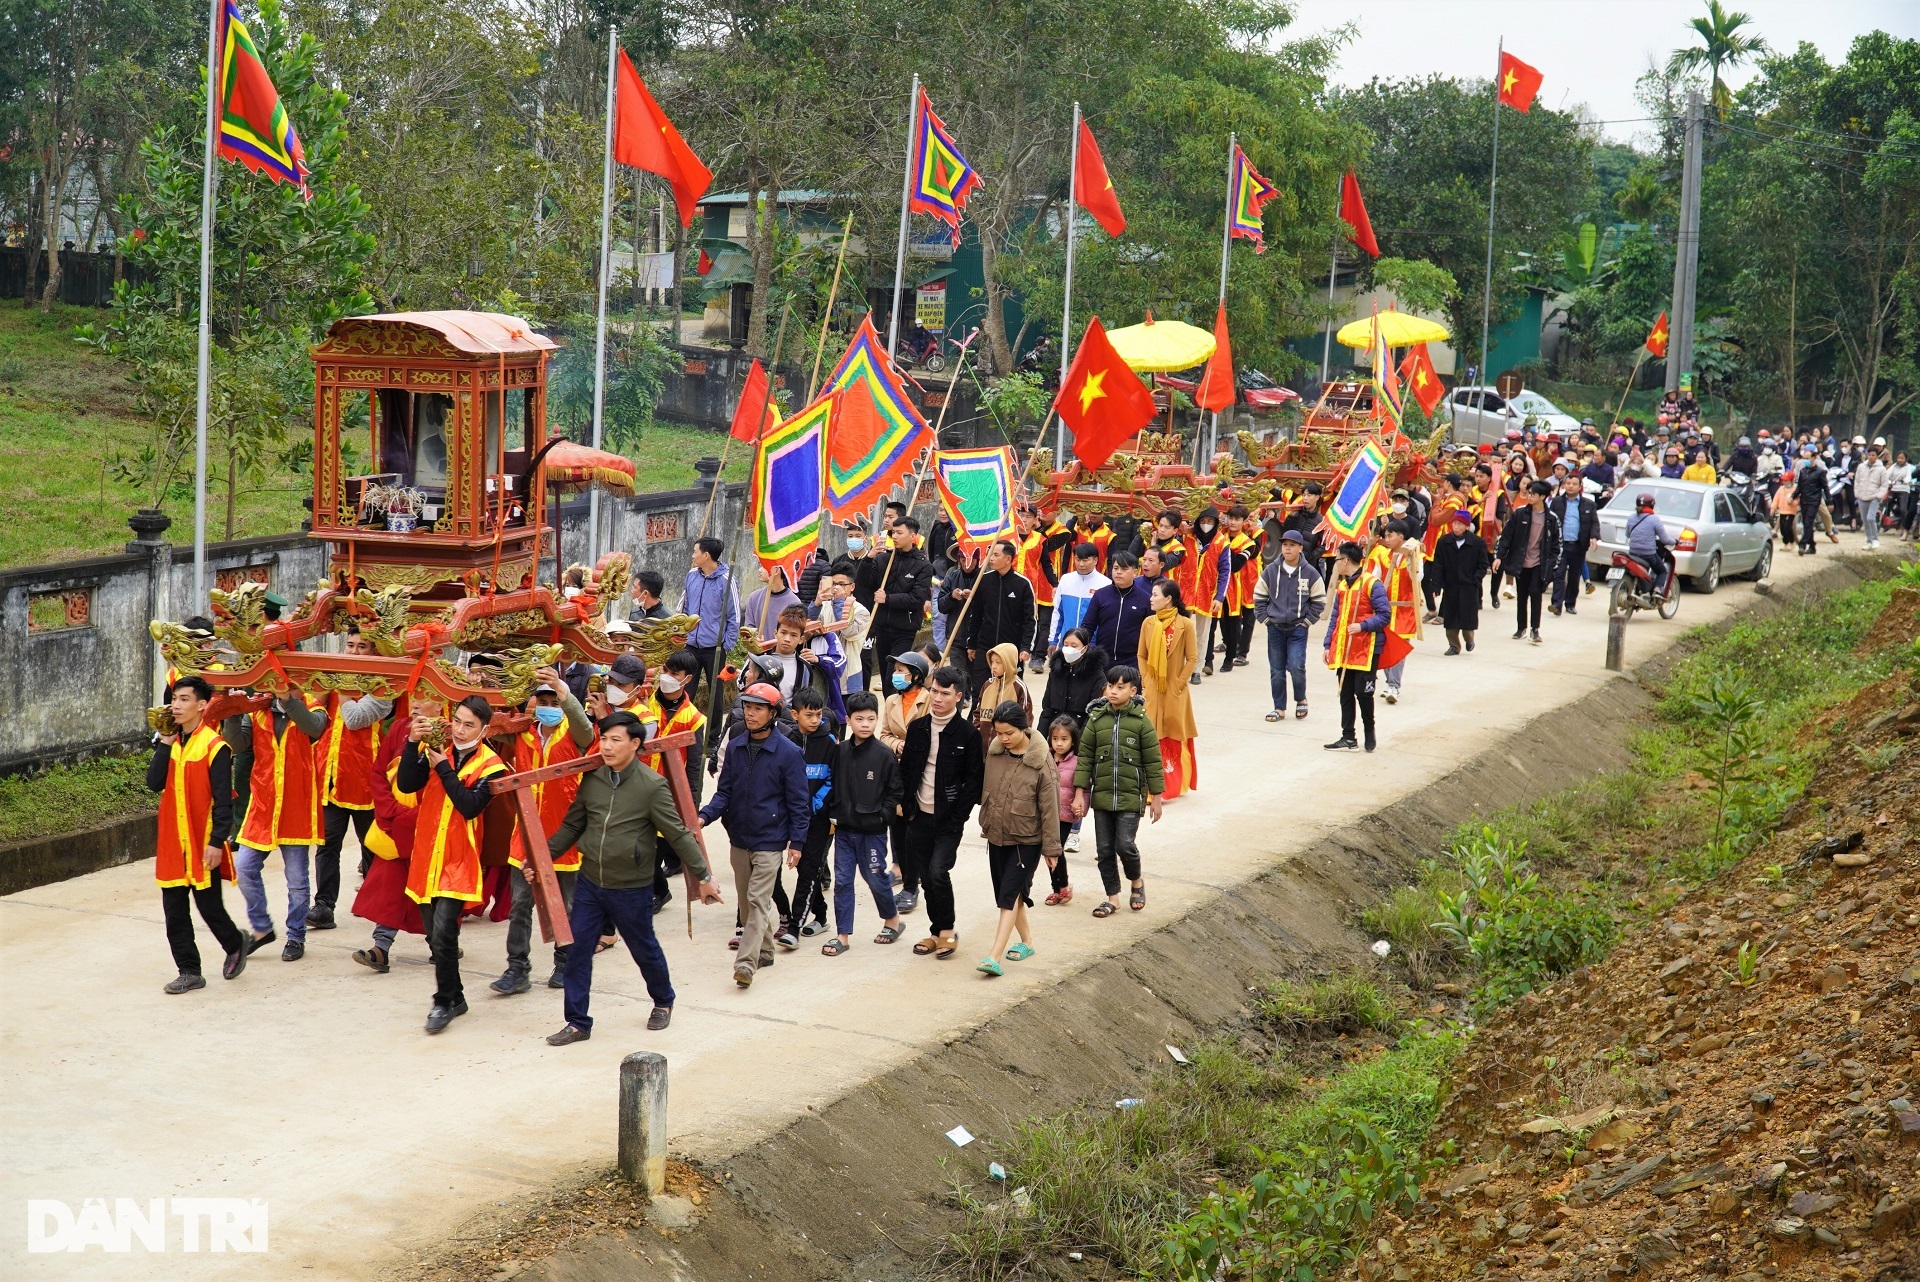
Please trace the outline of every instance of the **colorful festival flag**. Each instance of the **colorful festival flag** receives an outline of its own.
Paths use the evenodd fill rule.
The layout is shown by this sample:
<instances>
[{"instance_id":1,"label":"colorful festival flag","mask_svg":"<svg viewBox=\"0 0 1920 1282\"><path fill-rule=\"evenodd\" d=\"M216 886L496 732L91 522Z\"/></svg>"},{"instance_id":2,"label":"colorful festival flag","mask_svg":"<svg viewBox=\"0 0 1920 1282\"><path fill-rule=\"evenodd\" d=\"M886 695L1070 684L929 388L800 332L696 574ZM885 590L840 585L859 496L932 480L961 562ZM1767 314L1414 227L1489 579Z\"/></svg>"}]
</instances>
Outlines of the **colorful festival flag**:
<instances>
[{"instance_id":1,"label":"colorful festival flag","mask_svg":"<svg viewBox=\"0 0 1920 1282\"><path fill-rule=\"evenodd\" d=\"M1356 246L1377 259L1381 253L1363 201L1357 177L1352 170L1345 172L1342 183L1339 217L1349 225L1351 239Z\"/></svg>"},{"instance_id":2,"label":"colorful festival flag","mask_svg":"<svg viewBox=\"0 0 1920 1282\"><path fill-rule=\"evenodd\" d=\"M1232 407L1236 394L1236 381L1225 306L1223 301L1218 307L1214 334L1216 347L1194 392L1194 404L1203 410L1220 411Z\"/></svg>"},{"instance_id":3,"label":"colorful festival flag","mask_svg":"<svg viewBox=\"0 0 1920 1282\"><path fill-rule=\"evenodd\" d=\"M1231 166L1227 201L1231 236L1253 240L1257 252L1264 252L1262 209L1265 203L1277 194L1277 188L1256 171L1242 149L1236 145Z\"/></svg>"},{"instance_id":4,"label":"colorful festival flag","mask_svg":"<svg viewBox=\"0 0 1920 1282\"><path fill-rule=\"evenodd\" d=\"M1322 522L1338 542L1358 540L1375 514L1384 491L1389 468L1389 460L1377 441L1369 438L1332 484L1332 497Z\"/></svg>"},{"instance_id":5,"label":"colorful festival flag","mask_svg":"<svg viewBox=\"0 0 1920 1282\"><path fill-rule=\"evenodd\" d=\"M1125 231L1126 221L1101 153L1088 125L1081 119L1074 179L1075 196L1079 204L1096 220L1109 236L1118 237Z\"/></svg>"},{"instance_id":6,"label":"colorful festival flag","mask_svg":"<svg viewBox=\"0 0 1920 1282\"><path fill-rule=\"evenodd\" d=\"M848 429L844 433L838 420L827 439L826 504L835 519L869 508L911 471L921 452L933 444L931 429L912 402L886 354L869 314L862 323L826 385L833 391L864 388L879 421L860 404L841 416Z\"/></svg>"},{"instance_id":7,"label":"colorful festival flag","mask_svg":"<svg viewBox=\"0 0 1920 1282\"><path fill-rule=\"evenodd\" d=\"M964 551L970 552L993 539L1010 525L1016 472L1012 450L1006 446L988 448L935 451L935 477L943 508Z\"/></svg>"},{"instance_id":8,"label":"colorful festival flag","mask_svg":"<svg viewBox=\"0 0 1920 1282\"><path fill-rule=\"evenodd\" d=\"M1528 112L1539 91L1544 78L1541 72L1503 50L1500 55L1498 90L1498 101L1523 113Z\"/></svg>"},{"instance_id":9,"label":"colorful festival flag","mask_svg":"<svg viewBox=\"0 0 1920 1282\"><path fill-rule=\"evenodd\" d=\"M689 147L645 87L625 49L619 51L616 80L615 128L613 135L614 159L622 164L661 176L672 187L682 227L689 227L699 199L711 186L712 174Z\"/></svg>"},{"instance_id":10,"label":"colorful festival flag","mask_svg":"<svg viewBox=\"0 0 1920 1282\"><path fill-rule=\"evenodd\" d=\"M749 509L753 515L754 552L764 569L783 565L811 553L817 545L824 521L823 509L825 441L838 397L831 394L821 397L786 420L760 439L750 483Z\"/></svg>"},{"instance_id":11,"label":"colorful festival flag","mask_svg":"<svg viewBox=\"0 0 1920 1282\"><path fill-rule=\"evenodd\" d=\"M755 358L743 387L730 424L730 437L749 444L756 442L778 424L778 406L772 397L767 372Z\"/></svg>"},{"instance_id":12,"label":"colorful festival flag","mask_svg":"<svg viewBox=\"0 0 1920 1282\"><path fill-rule=\"evenodd\" d=\"M1668 350L1669 328L1667 313L1663 310L1655 322L1644 344L1648 353L1657 358L1665 358Z\"/></svg>"},{"instance_id":13,"label":"colorful festival flag","mask_svg":"<svg viewBox=\"0 0 1920 1282\"><path fill-rule=\"evenodd\" d=\"M1155 411L1151 394L1116 351L1096 315L1090 320L1052 407L1074 434L1074 454L1091 470L1105 465L1119 445L1152 421Z\"/></svg>"},{"instance_id":14,"label":"colorful festival flag","mask_svg":"<svg viewBox=\"0 0 1920 1282\"><path fill-rule=\"evenodd\" d=\"M1426 415L1431 418L1445 394L1445 389L1434 368L1425 342L1409 347L1399 369L1400 377L1406 384Z\"/></svg>"},{"instance_id":15,"label":"colorful festival flag","mask_svg":"<svg viewBox=\"0 0 1920 1282\"><path fill-rule=\"evenodd\" d=\"M277 182L290 182L306 191L307 176L302 145L233 0L225 0L217 44L220 51L220 100L217 153Z\"/></svg>"},{"instance_id":16,"label":"colorful festival flag","mask_svg":"<svg viewBox=\"0 0 1920 1282\"><path fill-rule=\"evenodd\" d=\"M962 209L973 190L983 184L979 175L964 158L944 124L933 111L926 90L922 87L916 108L909 207L911 211L929 214L953 228L953 241L956 246L960 243L959 221Z\"/></svg>"},{"instance_id":17,"label":"colorful festival flag","mask_svg":"<svg viewBox=\"0 0 1920 1282\"><path fill-rule=\"evenodd\" d=\"M1373 314L1373 370L1376 389L1375 403L1377 412L1384 422L1387 429L1383 433L1392 445L1399 445L1403 439L1404 397L1384 334L1380 326L1377 306Z\"/></svg>"}]
</instances>

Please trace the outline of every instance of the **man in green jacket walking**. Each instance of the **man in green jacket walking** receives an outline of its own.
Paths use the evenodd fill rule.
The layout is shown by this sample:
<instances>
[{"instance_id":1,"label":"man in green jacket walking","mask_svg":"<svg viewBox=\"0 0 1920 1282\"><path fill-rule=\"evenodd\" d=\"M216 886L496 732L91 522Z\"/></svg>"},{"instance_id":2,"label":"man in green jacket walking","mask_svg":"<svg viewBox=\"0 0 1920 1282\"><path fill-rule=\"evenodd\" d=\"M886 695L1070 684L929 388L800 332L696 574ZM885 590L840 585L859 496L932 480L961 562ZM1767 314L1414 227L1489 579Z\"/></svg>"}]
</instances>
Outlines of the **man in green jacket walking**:
<instances>
[{"instance_id":1,"label":"man in green jacket walking","mask_svg":"<svg viewBox=\"0 0 1920 1282\"><path fill-rule=\"evenodd\" d=\"M1083 817L1090 805L1094 815L1098 865L1107 898L1092 911L1096 918L1108 918L1118 911L1122 868L1131 885L1130 908L1140 912L1146 903L1136 836L1142 810L1148 811L1156 824L1161 817L1164 768L1157 732L1144 709L1141 674L1135 666L1117 665L1108 670L1105 697L1090 704L1086 726L1080 737L1074 783L1076 789L1075 816Z\"/></svg>"},{"instance_id":2,"label":"man in green jacket walking","mask_svg":"<svg viewBox=\"0 0 1920 1282\"><path fill-rule=\"evenodd\" d=\"M713 905L722 902L700 847L683 822L664 778L637 761L646 730L632 712L614 711L599 722L603 765L584 775L571 807L549 843L551 849L577 848L582 858L569 917L577 947L569 948L564 968L566 1026L546 1039L550 1045L562 1046L589 1039L593 1022L588 1013L596 941L611 927L623 938L642 973L654 1005L646 1026L653 1032L668 1028L675 997L666 960L653 931L653 885L657 852L656 833L664 837L699 882L699 901Z\"/></svg>"}]
</instances>

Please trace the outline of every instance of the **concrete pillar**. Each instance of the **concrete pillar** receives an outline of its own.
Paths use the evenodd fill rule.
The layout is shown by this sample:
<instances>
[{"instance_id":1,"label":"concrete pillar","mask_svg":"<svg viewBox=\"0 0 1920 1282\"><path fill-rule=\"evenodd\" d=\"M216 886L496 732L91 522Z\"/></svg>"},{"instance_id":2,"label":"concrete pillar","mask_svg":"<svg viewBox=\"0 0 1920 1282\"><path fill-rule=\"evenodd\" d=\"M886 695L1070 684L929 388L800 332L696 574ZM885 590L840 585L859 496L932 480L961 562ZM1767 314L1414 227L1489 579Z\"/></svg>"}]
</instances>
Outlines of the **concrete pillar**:
<instances>
[{"instance_id":1,"label":"concrete pillar","mask_svg":"<svg viewBox=\"0 0 1920 1282\"><path fill-rule=\"evenodd\" d=\"M1608 623L1605 658L1605 666L1608 671L1624 671L1624 646L1628 616L1614 614L1609 616Z\"/></svg>"},{"instance_id":2,"label":"concrete pillar","mask_svg":"<svg viewBox=\"0 0 1920 1282\"><path fill-rule=\"evenodd\" d=\"M172 621L175 616L172 598L172 545L163 538L172 521L164 513L153 509L141 509L127 520L136 537L125 544L126 552L144 555L148 558L148 620L153 621ZM153 702L159 704L165 685L166 664L157 643L149 638L146 642Z\"/></svg>"},{"instance_id":3,"label":"concrete pillar","mask_svg":"<svg viewBox=\"0 0 1920 1282\"><path fill-rule=\"evenodd\" d=\"M619 1092L618 1168L629 1181L642 1185L651 1198L664 1192L668 1087L668 1073L666 1057L654 1052L638 1052L627 1055L621 1062Z\"/></svg>"}]
</instances>

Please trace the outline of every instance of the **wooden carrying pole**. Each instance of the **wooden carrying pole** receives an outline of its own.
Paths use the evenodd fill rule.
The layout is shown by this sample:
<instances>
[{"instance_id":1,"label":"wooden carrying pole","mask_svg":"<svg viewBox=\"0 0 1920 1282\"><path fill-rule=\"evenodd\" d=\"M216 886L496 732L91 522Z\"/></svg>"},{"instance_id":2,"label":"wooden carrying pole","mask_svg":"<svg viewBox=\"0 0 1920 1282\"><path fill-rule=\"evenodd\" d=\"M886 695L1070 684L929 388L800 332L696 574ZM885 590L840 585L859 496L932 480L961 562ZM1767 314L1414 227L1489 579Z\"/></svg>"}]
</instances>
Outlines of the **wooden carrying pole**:
<instances>
[{"instance_id":1,"label":"wooden carrying pole","mask_svg":"<svg viewBox=\"0 0 1920 1282\"><path fill-rule=\"evenodd\" d=\"M952 385L950 381L948 394L943 400L932 431L933 440L923 457L908 494L907 507L910 512L926 476L927 471L939 449L940 434L948 408L953 398ZM977 326L959 346L956 356L956 362L965 361L967 349L980 332ZM884 566L879 589L883 592L898 548L890 545L888 559Z\"/></svg>"},{"instance_id":2,"label":"wooden carrying pole","mask_svg":"<svg viewBox=\"0 0 1920 1282\"><path fill-rule=\"evenodd\" d=\"M763 429L767 411L772 402L774 381L777 375L777 364L783 347L784 333L792 308L792 301L790 297L783 309L770 362L766 372L766 389L756 423ZM708 530L714 506L723 484L724 471L734 438L730 430L723 444L719 471L716 476L703 517L699 537L704 537Z\"/></svg>"},{"instance_id":3,"label":"wooden carrying pole","mask_svg":"<svg viewBox=\"0 0 1920 1282\"><path fill-rule=\"evenodd\" d=\"M811 403L816 394L826 339L831 323L850 233L853 211L849 210L845 221L826 307L821 320L821 329L808 387L807 403Z\"/></svg>"},{"instance_id":4,"label":"wooden carrying pole","mask_svg":"<svg viewBox=\"0 0 1920 1282\"><path fill-rule=\"evenodd\" d=\"M1630 394L1637 376L1638 372L1649 353L1644 342L1639 349L1635 365L1626 382L1622 396L1609 426L1617 426L1624 409L1625 401Z\"/></svg>"}]
</instances>

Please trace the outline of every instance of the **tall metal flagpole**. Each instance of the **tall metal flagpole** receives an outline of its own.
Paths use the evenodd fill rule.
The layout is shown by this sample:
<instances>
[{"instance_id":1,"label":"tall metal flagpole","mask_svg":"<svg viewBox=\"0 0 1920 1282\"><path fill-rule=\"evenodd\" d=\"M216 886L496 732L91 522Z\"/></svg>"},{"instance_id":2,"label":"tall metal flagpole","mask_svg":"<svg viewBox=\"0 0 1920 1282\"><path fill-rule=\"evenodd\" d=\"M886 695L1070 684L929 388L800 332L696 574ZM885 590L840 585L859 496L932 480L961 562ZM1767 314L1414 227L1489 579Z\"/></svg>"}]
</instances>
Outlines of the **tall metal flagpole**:
<instances>
[{"instance_id":1,"label":"tall metal flagpole","mask_svg":"<svg viewBox=\"0 0 1920 1282\"><path fill-rule=\"evenodd\" d=\"M1330 365L1330 353L1335 285L1337 270L1337 256L1338 234L1336 230L1331 251L1327 301L1329 312L1323 335L1323 354L1320 372L1320 380L1323 386L1327 381Z\"/></svg>"},{"instance_id":2,"label":"tall metal flagpole","mask_svg":"<svg viewBox=\"0 0 1920 1282\"><path fill-rule=\"evenodd\" d=\"M897 344L899 315L909 226L909 204L912 186L912 174L915 145L914 125L917 118L920 83L917 71L913 76L909 102L906 154L903 170L902 198L897 247L896 266L888 333L888 357L894 358Z\"/></svg>"},{"instance_id":3,"label":"tall metal flagpole","mask_svg":"<svg viewBox=\"0 0 1920 1282\"><path fill-rule=\"evenodd\" d=\"M1498 139L1501 114L1500 109L1500 63L1505 48L1502 36L1497 47L1496 72L1494 79L1492 161L1491 165L1485 287L1483 297L1483 318L1480 348L1480 363L1476 409L1485 410L1485 389L1489 382L1490 364L1488 346L1494 245L1495 205L1497 194Z\"/></svg>"},{"instance_id":4,"label":"tall metal flagpole","mask_svg":"<svg viewBox=\"0 0 1920 1282\"><path fill-rule=\"evenodd\" d=\"M1071 307L1075 253L1075 233L1077 218L1077 177L1081 116L1080 103L1073 103L1073 122L1070 149L1069 188L1065 214L1066 228L1066 254L1061 343L1061 384L1065 384L1070 366L1071 352ZM1066 425L1063 418L1058 423L1056 434L1056 467L1064 468L1066 464Z\"/></svg>"},{"instance_id":5,"label":"tall metal flagpole","mask_svg":"<svg viewBox=\"0 0 1920 1282\"><path fill-rule=\"evenodd\" d=\"M1237 150L1237 134L1230 132L1227 153L1227 198L1223 220L1223 235L1219 293L1219 303L1224 306L1229 272L1231 235L1234 210L1232 204L1232 183L1235 154ZM1213 443L1209 446L1208 459L1212 458L1212 450L1217 447L1219 413L1216 409L1213 418Z\"/></svg>"},{"instance_id":6,"label":"tall metal flagpole","mask_svg":"<svg viewBox=\"0 0 1920 1282\"><path fill-rule=\"evenodd\" d=\"M600 246L592 423L592 447L600 449L603 441L603 423L608 279L610 274L610 236L613 184L613 163L612 146L615 124L617 63L617 29L610 25L603 166L602 233ZM597 563L600 531L600 494L598 486L591 486L589 501L589 528L587 534L587 563Z\"/></svg>"},{"instance_id":7,"label":"tall metal flagpole","mask_svg":"<svg viewBox=\"0 0 1920 1282\"><path fill-rule=\"evenodd\" d=\"M200 283L197 353L193 599L183 615L198 614L207 607L206 560L206 491L210 386L210 314L213 234L217 180L217 138L219 114L219 29L224 0L211 0L207 66L207 104L202 203Z\"/></svg>"}]
</instances>

